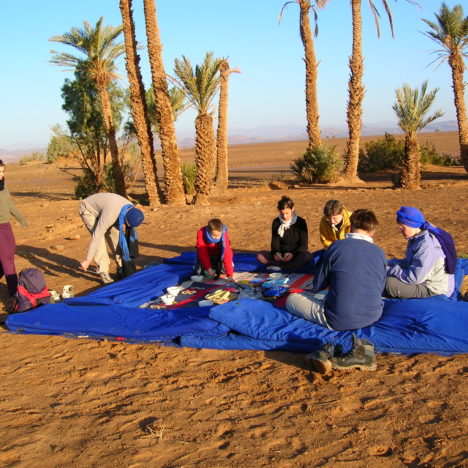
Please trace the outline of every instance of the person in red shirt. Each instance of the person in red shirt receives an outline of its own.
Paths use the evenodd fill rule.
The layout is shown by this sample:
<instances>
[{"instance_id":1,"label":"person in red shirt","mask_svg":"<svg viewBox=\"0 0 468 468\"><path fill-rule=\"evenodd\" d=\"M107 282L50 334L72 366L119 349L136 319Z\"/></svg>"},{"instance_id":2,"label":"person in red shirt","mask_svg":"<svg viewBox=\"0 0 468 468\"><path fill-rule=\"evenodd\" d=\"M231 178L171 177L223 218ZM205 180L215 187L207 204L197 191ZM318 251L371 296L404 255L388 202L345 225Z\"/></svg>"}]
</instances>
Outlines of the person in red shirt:
<instances>
[{"instance_id":1,"label":"person in red shirt","mask_svg":"<svg viewBox=\"0 0 468 468\"><path fill-rule=\"evenodd\" d=\"M204 275L212 278L219 277L226 277L230 280L233 280L234 269L233 260L233 254L227 229L220 219L215 218L208 221L207 225L198 230L197 235L197 264L196 269Z\"/></svg>"}]
</instances>

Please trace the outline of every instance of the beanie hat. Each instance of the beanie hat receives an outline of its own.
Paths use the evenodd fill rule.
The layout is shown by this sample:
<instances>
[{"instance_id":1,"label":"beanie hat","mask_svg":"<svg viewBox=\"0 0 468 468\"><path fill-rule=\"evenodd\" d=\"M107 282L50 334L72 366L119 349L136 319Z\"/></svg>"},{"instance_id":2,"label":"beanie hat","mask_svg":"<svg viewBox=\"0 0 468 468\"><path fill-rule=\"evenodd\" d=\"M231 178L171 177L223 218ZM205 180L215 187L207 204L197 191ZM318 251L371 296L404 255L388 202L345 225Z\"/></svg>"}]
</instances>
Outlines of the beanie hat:
<instances>
[{"instance_id":1,"label":"beanie hat","mask_svg":"<svg viewBox=\"0 0 468 468\"><path fill-rule=\"evenodd\" d=\"M402 206L396 214L397 218L397 222L413 228L420 228L424 225L425 221L424 215L417 208L413 207Z\"/></svg>"},{"instance_id":2,"label":"beanie hat","mask_svg":"<svg viewBox=\"0 0 468 468\"><path fill-rule=\"evenodd\" d=\"M144 215L142 211L134 207L131 207L127 212L125 216L125 219L129 226L133 227L137 227L138 226L142 223L144 219Z\"/></svg>"}]
</instances>

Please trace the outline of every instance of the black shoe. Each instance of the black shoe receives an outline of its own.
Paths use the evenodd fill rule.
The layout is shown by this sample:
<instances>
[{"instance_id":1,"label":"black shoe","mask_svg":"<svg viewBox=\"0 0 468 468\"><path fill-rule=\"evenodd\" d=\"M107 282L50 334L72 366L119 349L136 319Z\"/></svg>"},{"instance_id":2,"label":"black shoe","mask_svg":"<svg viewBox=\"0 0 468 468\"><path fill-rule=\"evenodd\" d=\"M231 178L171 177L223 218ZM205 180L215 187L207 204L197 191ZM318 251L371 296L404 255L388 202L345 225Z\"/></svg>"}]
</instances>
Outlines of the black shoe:
<instances>
[{"instance_id":1,"label":"black shoe","mask_svg":"<svg viewBox=\"0 0 468 468\"><path fill-rule=\"evenodd\" d=\"M340 370L356 368L363 370L376 370L377 366L375 353L373 344L367 340L361 339L357 339L353 334L353 347L349 353L339 356L334 356L330 358L330 362L333 369L342 369Z\"/></svg>"},{"instance_id":2,"label":"black shoe","mask_svg":"<svg viewBox=\"0 0 468 468\"><path fill-rule=\"evenodd\" d=\"M330 360L333 356L335 352L335 348L332 343L327 343L318 350L308 354L305 356L305 360L308 365L314 370L319 373L324 374L329 373L332 369L332 365Z\"/></svg>"}]
</instances>

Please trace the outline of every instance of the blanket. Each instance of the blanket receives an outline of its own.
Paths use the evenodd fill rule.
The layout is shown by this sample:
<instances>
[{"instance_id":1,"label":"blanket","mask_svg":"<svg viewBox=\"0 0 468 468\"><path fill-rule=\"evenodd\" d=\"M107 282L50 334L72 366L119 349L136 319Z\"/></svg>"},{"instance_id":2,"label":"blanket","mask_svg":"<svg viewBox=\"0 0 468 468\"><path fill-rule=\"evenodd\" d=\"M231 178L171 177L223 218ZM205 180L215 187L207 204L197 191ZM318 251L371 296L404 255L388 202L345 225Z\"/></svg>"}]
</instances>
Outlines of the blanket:
<instances>
[{"instance_id":1,"label":"blanket","mask_svg":"<svg viewBox=\"0 0 468 468\"><path fill-rule=\"evenodd\" d=\"M18 333L52 334L65 336L114 339L122 341L202 348L223 349L280 350L306 353L316 350L325 343L341 344L345 351L350 350L352 331L333 331L289 314L284 308L274 303L248 298L240 298L222 305L162 309L140 308L142 304L149 303L163 294L167 287L180 284L193 276L194 253L186 253L161 264L148 267L125 279L102 288L86 296L67 299L62 303L42 306L25 313L10 315L6 321L7 328ZM430 353L449 355L468 352L468 302L457 301L455 293L451 300L441 295L427 299L385 300L383 317L371 326L353 331L359 337L366 338L374 343L377 352L404 353ZM234 257L236 271L263 272L265 267L256 261L254 255L241 254ZM456 284L460 290L464 275L468 274L468 259L457 259ZM308 275L307 266L302 272Z\"/></svg>"}]
</instances>

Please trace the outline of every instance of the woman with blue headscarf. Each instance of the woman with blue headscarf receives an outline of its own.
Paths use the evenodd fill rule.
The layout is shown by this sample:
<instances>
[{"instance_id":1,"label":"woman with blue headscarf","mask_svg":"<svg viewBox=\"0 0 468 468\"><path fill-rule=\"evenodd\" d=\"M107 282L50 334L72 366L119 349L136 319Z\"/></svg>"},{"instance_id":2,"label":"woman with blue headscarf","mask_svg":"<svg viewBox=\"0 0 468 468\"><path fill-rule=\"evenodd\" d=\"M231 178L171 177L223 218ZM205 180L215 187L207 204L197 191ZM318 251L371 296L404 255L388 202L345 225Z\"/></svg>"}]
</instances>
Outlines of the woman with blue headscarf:
<instances>
[{"instance_id":1,"label":"woman with blue headscarf","mask_svg":"<svg viewBox=\"0 0 468 468\"><path fill-rule=\"evenodd\" d=\"M454 289L454 275L457 258L455 246L451 235L445 231L425 221L424 215L417 208L402 206L396 213L397 222L400 232L408 241L405 258L400 260L394 259L389 262L385 292L388 297L403 298L425 298L442 294L450 297Z\"/></svg>"}]
</instances>

